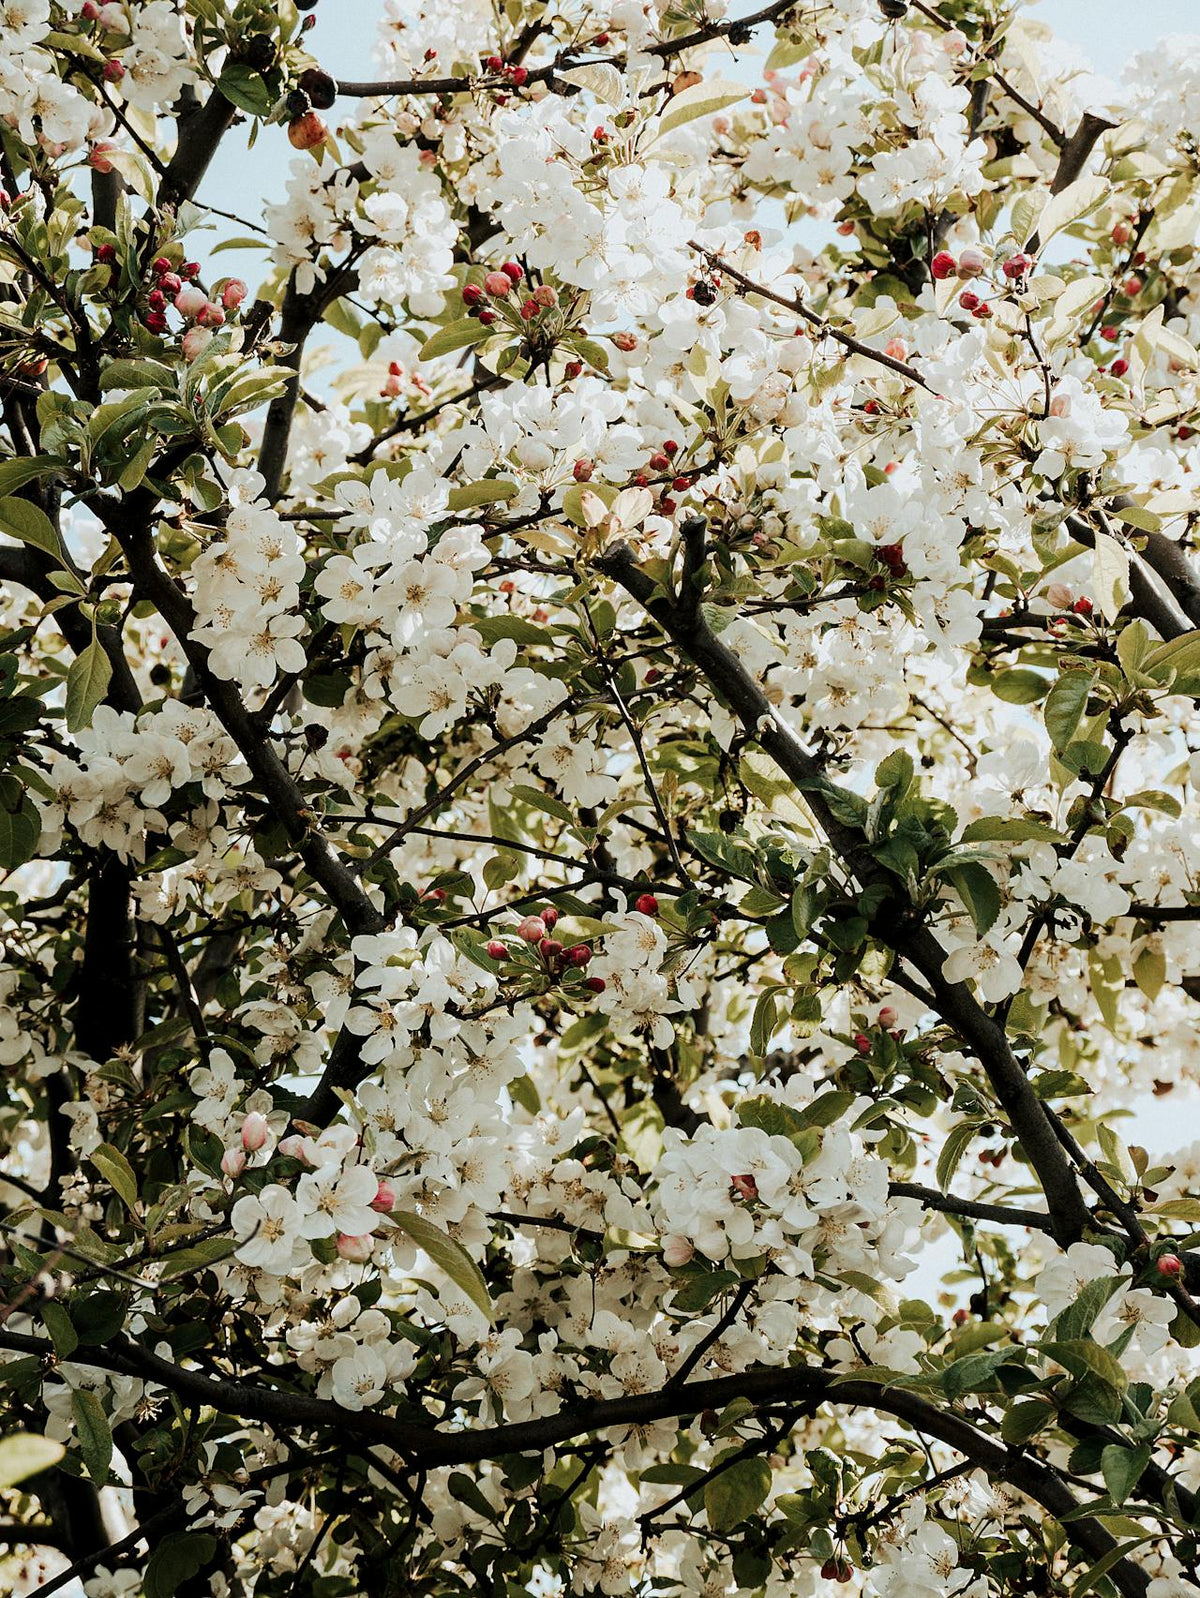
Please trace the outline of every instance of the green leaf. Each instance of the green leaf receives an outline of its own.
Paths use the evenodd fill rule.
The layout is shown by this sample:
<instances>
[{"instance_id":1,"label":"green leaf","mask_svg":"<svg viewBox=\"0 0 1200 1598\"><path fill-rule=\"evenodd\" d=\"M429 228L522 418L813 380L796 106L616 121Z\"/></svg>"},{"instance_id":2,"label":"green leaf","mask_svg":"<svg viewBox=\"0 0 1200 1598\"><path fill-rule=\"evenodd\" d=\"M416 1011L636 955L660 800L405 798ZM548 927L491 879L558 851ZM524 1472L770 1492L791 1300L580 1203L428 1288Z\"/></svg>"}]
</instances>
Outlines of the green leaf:
<instances>
[{"instance_id":1,"label":"green leaf","mask_svg":"<svg viewBox=\"0 0 1200 1598\"><path fill-rule=\"evenodd\" d=\"M1086 670L1070 670L1063 673L1051 687L1043 712L1046 727L1055 751L1065 750L1077 730L1089 696L1096 680L1096 673Z\"/></svg>"},{"instance_id":2,"label":"green leaf","mask_svg":"<svg viewBox=\"0 0 1200 1598\"><path fill-rule=\"evenodd\" d=\"M48 1299L41 1304L39 1312L54 1345L56 1355L60 1359L68 1359L78 1346L79 1342L78 1335L64 1306L55 1300Z\"/></svg>"},{"instance_id":3,"label":"green leaf","mask_svg":"<svg viewBox=\"0 0 1200 1598\"><path fill-rule=\"evenodd\" d=\"M419 352L419 359L428 360L481 342L494 335L494 328L483 324L476 318L461 318L438 330L428 339Z\"/></svg>"},{"instance_id":4,"label":"green leaf","mask_svg":"<svg viewBox=\"0 0 1200 1598\"><path fill-rule=\"evenodd\" d=\"M524 803L563 822L570 823L574 821L574 816L570 808L558 798L530 785L516 784L509 789L510 794Z\"/></svg>"},{"instance_id":5,"label":"green leaf","mask_svg":"<svg viewBox=\"0 0 1200 1598\"><path fill-rule=\"evenodd\" d=\"M38 507L26 500L11 496L0 498L0 531L22 542L36 546L54 555L61 561L65 559L58 535L46 514Z\"/></svg>"},{"instance_id":6,"label":"green leaf","mask_svg":"<svg viewBox=\"0 0 1200 1598\"><path fill-rule=\"evenodd\" d=\"M994 816L981 818L964 828L960 841L964 843L998 841L1010 842L1035 841L1058 843L1066 841L1066 834L1044 822L1017 817L1006 817Z\"/></svg>"},{"instance_id":7,"label":"green leaf","mask_svg":"<svg viewBox=\"0 0 1200 1598\"><path fill-rule=\"evenodd\" d=\"M101 1144L88 1158L108 1183L131 1211L136 1207L138 1199L138 1188L136 1175L125 1156L111 1144Z\"/></svg>"},{"instance_id":8,"label":"green leaf","mask_svg":"<svg viewBox=\"0 0 1200 1598\"><path fill-rule=\"evenodd\" d=\"M945 874L960 896L969 912L977 932L981 936L987 933L997 920L1001 906L1000 889L990 872L982 864L969 862L949 870Z\"/></svg>"},{"instance_id":9,"label":"green leaf","mask_svg":"<svg viewBox=\"0 0 1200 1598\"><path fill-rule=\"evenodd\" d=\"M1109 1493L1115 1504L1120 1505L1126 1501L1149 1463L1152 1450L1146 1443L1130 1449L1122 1444L1111 1444L1103 1448L1101 1456L1101 1469Z\"/></svg>"},{"instance_id":10,"label":"green leaf","mask_svg":"<svg viewBox=\"0 0 1200 1598\"><path fill-rule=\"evenodd\" d=\"M183 1586L211 1562L217 1551L217 1540L207 1533L187 1532L166 1538L158 1543L147 1564L144 1583L145 1598L175 1598Z\"/></svg>"},{"instance_id":11,"label":"green leaf","mask_svg":"<svg viewBox=\"0 0 1200 1598\"><path fill-rule=\"evenodd\" d=\"M57 1464L66 1452L64 1445L47 1437L28 1433L19 1433L0 1439L0 1488L9 1488Z\"/></svg>"},{"instance_id":12,"label":"green leaf","mask_svg":"<svg viewBox=\"0 0 1200 1598\"><path fill-rule=\"evenodd\" d=\"M92 642L78 655L69 668L66 687L66 723L68 730L74 732L90 726L94 712L106 693L112 674L111 662L98 639L94 638Z\"/></svg>"},{"instance_id":13,"label":"green leaf","mask_svg":"<svg viewBox=\"0 0 1200 1598\"><path fill-rule=\"evenodd\" d=\"M162 1262L161 1275L164 1280L175 1278L200 1270L231 1256L239 1245L236 1238L219 1237L205 1239L189 1248L167 1257Z\"/></svg>"},{"instance_id":14,"label":"green leaf","mask_svg":"<svg viewBox=\"0 0 1200 1598\"><path fill-rule=\"evenodd\" d=\"M88 1389L75 1389L71 1395L71 1406L78 1434L81 1450L89 1476L98 1486L107 1482L113 1451L113 1442L108 1420L97 1395Z\"/></svg>"},{"instance_id":15,"label":"green leaf","mask_svg":"<svg viewBox=\"0 0 1200 1598\"><path fill-rule=\"evenodd\" d=\"M753 1055L763 1057L768 1053L771 1040L778 1026L778 988L769 988L758 997L753 1013L750 1031L750 1050Z\"/></svg>"},{"instance_id":16,"label":"green leaf","mask_svg":"<svg viewBox=\"0 0 1200 1598\"><path fill-rule=\"evenodd\" d=\"M1141 661L1141 671L1157 675L1169 667L1179 674L1186 674L1200 669L1200 629L1194 629L1150 650Z\"/></svg>"},{"instance_id":17,"label":"green leaf","mask_svg":"<svg viewBox=\"0 0 1200 1598\"><path fill-rule=\"evenodd\" d=\"M659 136L665 136L678 127L703 116L716 115L723 109L746 98L750 92L749 86L715 79L696 84L674 96L668 103L658 125Z\"/></svg>"},{"instance_id":18,"label":"green leaf","mask_svg":"<svg viewBox=\"0 0 1200 1598\"><path fill-rule=\"evenodd\" d=\"M980 1123L974 1120L961 1121L951 1129L944 1142L936 1167L936 1181L940 1190L946 1192L966 1150L976 1134Z\"/></svg>"},{"instance_id":19,"label":"green leaf","mask_svg":"<svg viewBox=\"0 0 1200 1598\"><path fill-rule=\"evenodd\" d=\"M255 116L265 116L270 113L276 97L259 72L248 64L234 62L226 65L222 71L217 84L218 91L235 106Z\"/></svg>"},{"instance_id":20,"label":"green leaf","mask_svg":"<svg viewBox=\"0 0 1200 1598\"><path fill-rule=\"evenodd\" d=\"M1011 1446L1019 1446L1028 1441L1054 1419L1055 1412L1049 1404L1039 1399L1019 1399L1010 1405L1002 1418L1001 1433L1003 1440Z\"/></svg>"},{"instance_id":21,"label":"green leaf","mask_svg":"<svg viewBox=\"0 0 1200 1598\"><path fill-rule=\"evenodd\" d=\"M29 482L50 475L59 469L60 463L47 457L19 458L0 460L0 496L9 496Z\"/></svg>"},{"instance_id":22,"label":"green leaf","mask_svg":"<svg viewBox=\"0 0 1200 1598\"><path fill-rule=\"evenodd\" d=\"M1073 1598L1084 1598L1114 1566L1135 1549L1159 1534L1155 1532L1149 1532L1117 1544L1087 1569L1072 1589Z\"/></svg>"},{"instance_id":23,"label":"green leaf","mask_svg":"<svg viewBox=\"0 0 1200 1598\"><path fill-rule=\"evenodd\" d=\"M708 1481L704 1489L704 1503L710 1530L720 1533L729 1531L753 1514L765 1501L770 1491L772 1478L770 1466L763 1458L752 1457L739 1460ZM715 1464L720 1467L721 1458Z\"/></svg>"},{"instance_id":24,"label":"green leaf","mask_svg":"<svg viewBox=\"0 0 1200 1598\"><path fill-rule=\"evenodd\" d=\"M450 489L448 496L448 506L451 511L458 511L484 505L505 502L514 498L519 492L518 484L509 480L499 479L486 479Z\"/></svg>"},{"instance_id":25,"label":"green leaf","mask_svg":"<svg viewBox=\"0 0 1200 1598\"><path fill-rule=\"evenodd\" d=\"M1017 668L999 674L989 679L992 692L1005 702L1017 704L1033 703L1043 698L1050 686L1051 679L1037 672L1023 668Z\"/></svg>"},{"instance_id":26,"label":"green leaf","mask_svg":"<svg viewBox=\"0 0 1200 1598\"><path fill-rule=\"evenodd\" d=\"M1128 600L1130 592L1130 556L1128 550L1113 538L1103 533L1097 533L1095 537L1092 564L1092 581L1097 605L1105 619L1112 622Z\"/></svg>"},{"instance_id":27,"label":"green leaf","mask_svg":"<svg viewBox=\"0 0 1200 1598\"><path fill-rule=\"evenodd\" d=\"M20 782L13 775L5 775L0 778L0 870L14 870L32 858L41 834L41 820L39 812Z\"/></svg>"},{"instance_id":28,"label":"green leaf","mask_svg":"<svg viewBox=\"0 0 1200 1598\"><path fill-rule=\"evenodd\" d=\"M457 1243L438 1227L415 1213L398 1211L393 1213L392 1219L458 1287L466 1293L491 1323L493 1319L493 1306L486 1282L473 1258Z\"/></svg>"}]
</instances>

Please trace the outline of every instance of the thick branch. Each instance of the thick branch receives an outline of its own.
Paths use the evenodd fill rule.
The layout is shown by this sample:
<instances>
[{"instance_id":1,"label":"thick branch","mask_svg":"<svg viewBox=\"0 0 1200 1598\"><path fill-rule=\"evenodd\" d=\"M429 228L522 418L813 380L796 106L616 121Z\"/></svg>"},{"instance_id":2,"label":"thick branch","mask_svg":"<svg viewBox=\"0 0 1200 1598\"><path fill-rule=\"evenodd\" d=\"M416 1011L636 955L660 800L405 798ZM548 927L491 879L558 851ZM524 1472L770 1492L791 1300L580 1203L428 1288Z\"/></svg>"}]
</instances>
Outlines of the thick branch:
<instances>
[{"instance_id":1,"label":"thick branch","mask_svg":"<svg viewBox=\"0 0 1200 1598\"><path fill-rule=\"evenodd\" d=\"M712 632L700 611L688 622L675 602L664 599L650 578L638 568L627 546L616 546L596 564L629 591L701 671L751 735L805 797L822 831L853 876L862 884L884 882L903 905L903 889L874 859L862 832L840 820L845 797L829 780L735 655ZM1024 1071L1012 1052L1003 1028L984 1011L965 984L948 982L941 973L946 953L933 935L912 916L902 913L902 924L884 926L877 915L874 933L921 973L932 991L941 1017L953 1026L984 1067L992 1087L1046 1193L1055 1237L1064 1244L1081 1238L1091 1221L1075 1174Z\"/></svg>"},{"instance_id":2,"label":"thick branch","mask_svg":"<svg viewBox=\"0 0 1200 1598\"><path fill-rule=\"evenodd\" d=\"M994 1481L1006 1480L1055 1517L1073 1516L1081 1506L1052 1468L989 1437L963 1418L898 1387L838 1377L835 1373L814 1367L754 1368L739 1374L621 1398L573 1404L557 1414L529 1421L476 1430L444 1431L416 1425L373 1411L350 1412L331 1402L212 1378L177 1366L132 1343L116 1343L107 1348L86 1349L76 1360L96 1368L140 1375L223 1412L286 1426L321 1426L390 1446L421 1466L479 1463L514 1453L542 1451L578 1437L618 1427L643 1426L662 1419L689 1419L707 1409L720 1410L739 1397L760 1405L829 1403L873 1409L899 1420L972 1460ZM1069 1521L1070 1538L1093 1560L1110 1554L1117 1545L1096 1519L1084 1516ZM1109 1572L1123 1598L1142 1598L1149 1583L1144 1571L1122 1558ZM0 1332L0 1347L44 1357L53 1353L50 1342L16 1333Z\"/></svg>"}]
</instances>

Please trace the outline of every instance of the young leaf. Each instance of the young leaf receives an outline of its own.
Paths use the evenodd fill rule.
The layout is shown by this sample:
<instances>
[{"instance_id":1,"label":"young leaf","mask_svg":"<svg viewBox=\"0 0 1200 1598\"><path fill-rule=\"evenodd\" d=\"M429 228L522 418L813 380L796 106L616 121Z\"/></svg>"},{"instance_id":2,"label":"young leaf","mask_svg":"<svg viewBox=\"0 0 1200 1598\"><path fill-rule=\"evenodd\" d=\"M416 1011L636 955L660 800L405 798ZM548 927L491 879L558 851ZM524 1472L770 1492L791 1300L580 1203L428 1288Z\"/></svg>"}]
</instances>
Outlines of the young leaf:
<instances>
[{"instance_id":1,"label":"young leaf","mask_svg":"<svg viewBox=\"0 0 1200 1598\"><path fill-rule=\"evenodd\" d=\"M94 711L105 695L112 675L112 666L98 639L94 639L73 661L68 672L66 690L66 722L68 730L74 732L90 726Z\"/></svg>"},{"instance_id":2,"label":"young leaf","mask_svg":"<svg viewBox=\"0 0 1200 1598\"><path fill-rule=\"evenodd\" d=\"M95 1393L86 1389L74 1389L71 1395L71 1407L85 1464L92 1481L101 1486L107 1481L113 1451L113 1442L108 1420L99 1399Z\"/></svg>"},{"instance_id":3,"label":"young leaf","mask_svg":"<svg viewBox=\"0 0 1200 1598\"><path fill-rule=\"evenodd\" d=\"M491 1323L493 1319L493 1306L487 1285L475 1261L461 1246L435 1225L414 1212L393 1211L392 1219L458 1287L466 1293Z\"/></svg>"}]
</instances>

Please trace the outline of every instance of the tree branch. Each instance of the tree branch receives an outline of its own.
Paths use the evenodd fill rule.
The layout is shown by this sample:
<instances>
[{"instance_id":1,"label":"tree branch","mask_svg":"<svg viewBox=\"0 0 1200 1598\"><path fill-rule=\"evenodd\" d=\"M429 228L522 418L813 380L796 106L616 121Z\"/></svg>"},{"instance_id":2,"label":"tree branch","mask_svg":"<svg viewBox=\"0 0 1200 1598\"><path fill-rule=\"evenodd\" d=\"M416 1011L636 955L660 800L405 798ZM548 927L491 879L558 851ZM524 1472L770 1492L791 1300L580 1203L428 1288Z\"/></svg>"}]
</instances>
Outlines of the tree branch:
<instances>
[{"instance_id":1,"label":"tree branch","mask_svg":"<svg viewBox=\"0 0 1200 1598\"><path fill-rule=\"evenodd\" d=\"M650 578L638 568L627 546L619 545L596 560L598 568L626 588L701 671L745 728L804 796L820 828L851 873L863 886L883 882L902 905L908 903L902 887L875 862L863 833L839 819L845 800L733 653L712 632L700 612L686 623L675 601L665 599ZM953 1026L979 1060L1046 1194L1054 1237L1064 1243L1080 1239L1091 1221L1075 1174L1025 1073L1013 1054L1003 1028L985 1012L965 985L947 982L942 973L946 953L932 934L905 910L902 926L882 927L877 913L872 931L925 977L943 1019Z\"/></svg>"}]
</instances>

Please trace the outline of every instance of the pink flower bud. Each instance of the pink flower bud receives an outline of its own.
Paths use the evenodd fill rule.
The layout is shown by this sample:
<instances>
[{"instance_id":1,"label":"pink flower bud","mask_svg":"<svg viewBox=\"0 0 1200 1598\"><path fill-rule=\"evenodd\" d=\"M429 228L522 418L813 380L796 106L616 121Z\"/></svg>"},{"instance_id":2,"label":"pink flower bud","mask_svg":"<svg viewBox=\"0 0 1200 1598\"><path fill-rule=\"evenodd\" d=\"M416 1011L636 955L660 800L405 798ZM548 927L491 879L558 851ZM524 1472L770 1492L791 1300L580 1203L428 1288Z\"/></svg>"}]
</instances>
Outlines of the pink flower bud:
<instances>
[{"instance_id":1,"label":"pink flower bud","mask_svg":"<svg viewBox=\"0 0 1200 1598\"><path fill-rule=\"evenodd\" d=\"M380 1180L376 1195L370 1204L371 1208L383 1214L389 1213L396 1207L396 1194L392 1185L385 1180Z\"/></svg>"},{"instance_id":2,"label":"pink flower bud","mask_svg":"<svg viewBox=\"0 0 1200 1598\"><path fill-rule=\"evenodd\" d=\"M546 937L546 926L544 920L539 916L527 916L521 920L517 928L517 935L523 940L532 944L541 942Z\"/></svg>"},{"instance_id":3,"label":"pink flower bud","mask_svg":"<svg viewBox=\"0 0 1200 1598\"><path fill-rule=\"evenodd\" d=\"M309 1155L309 1140L298 1133L293 1133L285 1137L279 1142L277 1152L286 1157L295 1159L302 1164L311 1168L314 1163Z\"/></svg>"},{"instance_id":4,"label":"pink flower bud","mask_svg":"<svg viewBox=\"0 0 1200 1598\"><path fill-rule=\"evenodd\" d=\"M111 83L119 83L125 75L126 70L120 60L114 58L105 62L102 75L105 81Z\"/></svg>"},{"instance_id":5,"label":"pink flower bud","mask_svg":"<svg viewBox=\"0 0 1200 1598\"><path fill-rule=\"evenodd\" d=\"M878 1013L878 1024L885 1029L891 1029L895 1024L898 1018L896 1010L890 1006L882 1006Z\"/></svg>"},{"instance_id":6,"label":"pink flower bud","mask_svg":"<svg viewBox=\"0 0 1200 1598\"><path fill-rule=\"evenodd\" d=\"M730 1178L730 1185L735 1195L744 1200L749 1201L758 1197L758 1191L756 1179L752 1173L736 1174Z\"/></svg>"},{"instance_id":7,"label":"pink flower bud","mask_svg":"<svg viewBox=\"0 0 1200 1598\"><path fill-rule=\"evenodd\" d=\"M247 1163L246 1155L241 1148L230 1148L225 1151L221 1160L221 1169L224 1175L232 1180L238 1180L245 1170Z\"/></svg>"},{"instance_id":8,"label":"pink flower bud","mask_svg":"<svg viewBox=\"0 0 1200 1598\"><path fill-rule=\"evenodd\" d=\"M885 352L890 358L901 361L906 360L909 352L907 343L902 337L893 337L885 347Z\"/></svg>"},{"instance_id":9,"label":"pink flower bud","mask_svg":"<svg viewBox=\"0 0 1200 1598\"><path fill-rule=\"evenodd\" d=\"M977 276L985 270L986 264L986 258L979 248L972 246L967 246L959 252L957 267L957 274L959 278L969 278Z\"/></svg>"},{"instance_id":10,"label":"pink flower bud","mask_svg":"<svg viewBox=\"0 0 1200 1598\"><path fill-rule=\"evenodd\" d=\"M345 1233L338 1233L336 1247L339 1257L350 1262L363 1263L370 1259L374 1249L374 1238L369 1234L355 1237Z\"/></svg>"},{"instance_id":11,"label":"pink flower bud","mask_svg":"<svg viewBox=\"0 0 1200 1598\"><path fill-rule=\"evenodd\" d=\"M628 354L638 347L637 338L632 334L625 332L619 332L612 335L612 342L617 349Z\"/></svg>"},{"instance_id":12,"label":"pink flower bud","mask_svg":"<svg viewBox=\"0 0 1200 1598\"><path fill-rule=\"evenodd\" d=\"M208 298L204 291L194 284L185 284L174 297L174 305L176 310L189 319L196 318L208 304Z\"/></svg>"},{"instance_id":13,"label":"pink flower bud","mask_svg":"<svg viewBox=\"0 0 1200 1598\"><path fill-rule=\"evenodd\" d=\"M197 315L196 319L198 324L205 327L216 327L221 325L226 321L225 312L221 306L211 301L207 301Z\"/></svg>"},{"instance_id":14,"label":"pink flower bud","mask_svg":"<svg viewBox=\"0 0 1200 1598\"><path fill-rule=\"evenodd\" d=\"M486 952L491 959L499 961L507 958L508 952L506 945L501 940L490 940L486 946Z\"/></svg>"},{"instance_id":15,"label":"pink flower bud","mask_svg":"<svg viewBox=\"0 0 1200 1598\"><path fill-rule=\"evenodd\" d=\"M245 300L249 292L247 284L242 280L234 278L228 280L223 286L221 292L221 303L226 310L234 310Z\"/></svg>"},{"instance_id":16,"label":"pink flower bud","mask_svg":"<svg viewBox=\"0 0 1200 1598\"><path fill-rule=\"evenodd\" d=\"M182 353L188 361L194 360L201 354L213 337L212 333L209 329L193 325L184 335L181 342Z\"/></svg>"},{"instance_id":17,"label":"pink flower bud","mask_svg":"<svg viewBox=\"0 0 1200 1598\"><path fill-rule=\"evenodd\" d=\"M540 284L534 291L532 297L538 306L544 308L551 308L559 304L559 296L557 290L550 284Z\"/></svg>"},{"instance_id":18,"label":"pink flower bud","mask_svg":"<svg viewBox=\"0 0 1200 1598\"><path fill-rule=\"evenodd\" d=\"M1045 594L1046 601L1057 610L1068 610L1074 602L1075 596L1073 590L1067 583L1055 582L1046 587Z\"/></svg>"},{"instance_id":19,"label":"pink flower bud","mask_svg":"<svg viewBox=\"0 0 1200 1598\"><path fill-rule=\"evenodd\" d=\"M1070 395L1065 393L1056 393L1051 400L1048 413L1055 418L1065 418L1071 416L1072 402Z\"/></svg>"},{"instance_id":20,"label":"pink flower bud","mask_svg":"<svg viewBox=\"0 0 1200 1598\"><path fill-rule=\"evenodd\" d=\"M91 148L88 154L87 161L89 166L98 173L105 174L111 173L114 169L113 163L109 158L109 152L115 151L118 147L111 141L105 140L98 140Z\"/></svg>"},{"instance_id":21,"label":"pink flower bud","mask_svg":"<svg viewBox=\"0 0 1200 1598\"><path fill-rule=\"evenodd\" d=\"M514 285L511 278L503 272L489 272L485 277L483 285L486 292L493 297L502 298L510 293Z\"/></svg>"},{"instance_id":22,"label":"pink flower bud","mask_svg":"<svg viewBox=\"0 0 1200 1598\"><path fill-rule=\"evenodd\" d=\"M241 1147L248 1153L256 1152L266 1144L270 1137L270 1129L266 1117L258 1111L248 1112L243 1121L241 1131Z\"/></svg>"},{"instance_id":23,"label":"pink flower bud","mask_svg":"<svg viewBox=\"0 0 1200 1598\"><path fill-rule=\"evenodd\" d=\"M687 1265L694 1256L694 1244L688 1239L678 1235L670 1235L664 1241L662 1251L663 1262L670 1268L676 1269Z\"/></svg>"},{"instance_id":24,"label":"pink flower bud","mask_svg":"<svg viewBox=\"0 0 1200 1598\"><path fill-rule=\"evenodd\" d=\"M172 296L178 293L182 286L182 279L174 271L167 271L159 276L159 285L164 294Z\"/></svg>"}]
</instances>

